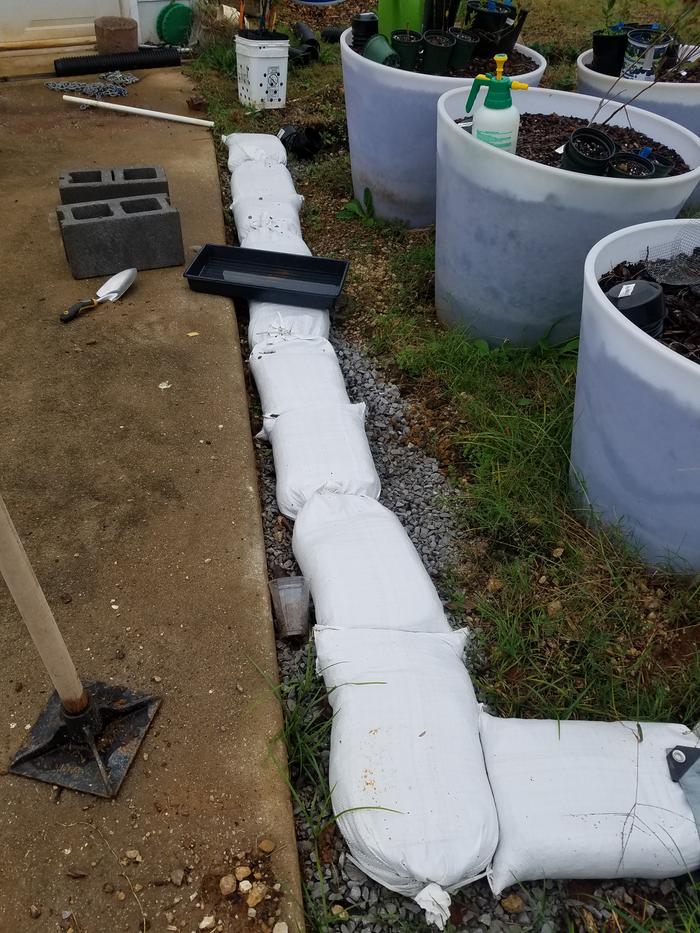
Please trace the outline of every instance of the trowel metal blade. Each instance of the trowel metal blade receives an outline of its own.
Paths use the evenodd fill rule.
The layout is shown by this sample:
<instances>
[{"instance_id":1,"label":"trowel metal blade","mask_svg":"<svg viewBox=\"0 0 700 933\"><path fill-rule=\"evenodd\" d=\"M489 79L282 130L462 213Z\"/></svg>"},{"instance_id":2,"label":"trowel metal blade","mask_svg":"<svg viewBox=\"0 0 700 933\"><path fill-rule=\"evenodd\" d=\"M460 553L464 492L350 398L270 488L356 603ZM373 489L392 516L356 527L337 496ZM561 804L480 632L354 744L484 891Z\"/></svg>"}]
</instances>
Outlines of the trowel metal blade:
<instances>
[{"instance_id":1,"label":"trowel metal blade","mask_svg":"<svg viewBox=\"0 0 700 933\"><path fill-rule=\"evenodd\" d=\"M135 281L137 274L137 268L129 268L114 275L104 283L96 293L97 298L114 302L122 296Z\"/></svg>"}]
</instances>

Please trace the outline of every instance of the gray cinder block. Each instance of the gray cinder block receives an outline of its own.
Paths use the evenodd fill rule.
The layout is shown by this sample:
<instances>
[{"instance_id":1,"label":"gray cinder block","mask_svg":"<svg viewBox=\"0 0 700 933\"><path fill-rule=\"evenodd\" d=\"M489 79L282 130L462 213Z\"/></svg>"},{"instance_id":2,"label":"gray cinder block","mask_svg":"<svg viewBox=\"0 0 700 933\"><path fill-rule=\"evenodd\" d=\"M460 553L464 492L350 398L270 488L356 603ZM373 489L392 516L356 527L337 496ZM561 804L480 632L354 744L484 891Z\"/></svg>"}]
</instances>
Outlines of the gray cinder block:
<instances>
[{"instance_id":1,"label":"gray cinder block","mask_svg":"<svg viewBox=\"0 0 700 933\"><path fill-rule=\"evenodd\" d=\"M125 268L134 267L140 270L179 265L185 262L179 213L164 195L149 195L143 197L111 199L57 207L57 213L66 254L74 278L84 278L112 274Z\"/></svg>"},{"instance_id":2,"label":"gray cinder block","mask_svg":"<svg viewBox=\"0 0 700 933\"><path fill-rule=\"evenodd\" d=\"M166 174L163 167L156 165L144 166L120 166L108 168L62 170L59 176L59 196L62 204L68 204L151 194L170 194Z\"/></svg>"}]
</instances>

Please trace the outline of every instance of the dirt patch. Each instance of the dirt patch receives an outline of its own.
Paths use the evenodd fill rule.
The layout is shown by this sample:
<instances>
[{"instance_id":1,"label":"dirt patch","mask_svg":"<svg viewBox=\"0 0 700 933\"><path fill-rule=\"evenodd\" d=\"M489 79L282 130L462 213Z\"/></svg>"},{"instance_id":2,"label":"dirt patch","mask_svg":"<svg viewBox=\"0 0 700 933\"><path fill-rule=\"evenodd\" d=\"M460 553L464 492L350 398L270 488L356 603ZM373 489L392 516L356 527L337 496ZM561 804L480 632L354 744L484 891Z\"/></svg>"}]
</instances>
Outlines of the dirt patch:
<instances>
[{"instance_id":1,"label":"dirt patch","mask_svg":"<svg viewBox=\"0 0 700 933\"><path fill-rule=\"evenodd\" d=\"M700 364L700 285L684 286L676 286L660 283L663 290L667 313L662 336L658 338L662 343L681 355ZM637 279L656 281L649 273L645 261L636 263L621 263L599 280L600 287L606 292L615 285ZM695 250L693 258L695 265L700 265L700 248Z\"/></svg>"},{"instance_id":2,"label":"dirt patch","mask_svg":"<svg viewBox=\"0 0 700 933\"><path fill-rule=\"evenodd\" d=\"M573 131L589 125L585 119L555 114L522 113L518 139L517 154L522 157L549 166L558 166L562 156L556 150L565 144ZM613 126L609 124L601 125L595 123L591 125L607 133L620 150L638 153L642 148L651 147L655 152L672 160L674 166L670 174L675 175L687 173L690 168L676 151L641 133L628 127Z\"/></svg>"}]
</instances>

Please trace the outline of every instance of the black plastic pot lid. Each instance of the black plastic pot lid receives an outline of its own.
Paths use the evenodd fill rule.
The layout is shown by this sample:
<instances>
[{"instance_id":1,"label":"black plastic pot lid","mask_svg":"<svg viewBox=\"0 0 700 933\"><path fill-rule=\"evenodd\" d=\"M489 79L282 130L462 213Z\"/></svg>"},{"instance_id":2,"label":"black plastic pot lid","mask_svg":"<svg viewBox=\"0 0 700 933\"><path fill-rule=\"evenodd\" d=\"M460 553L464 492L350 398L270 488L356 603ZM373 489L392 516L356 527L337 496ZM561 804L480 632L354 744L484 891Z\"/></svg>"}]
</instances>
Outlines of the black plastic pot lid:
<instances>
[{"instance_id":1,"label":"black plastic pot lid","mask_svg":"<svg viewBox=\"0 0 700 933\"><path fill-rule=\"evenodd\" d=\"M655 337L660 333L666 313L664 294L659 284L642 279L636 279L628 282L618 283L605 293L608 298L625 317Z\"/></svg>"}]
</instances>

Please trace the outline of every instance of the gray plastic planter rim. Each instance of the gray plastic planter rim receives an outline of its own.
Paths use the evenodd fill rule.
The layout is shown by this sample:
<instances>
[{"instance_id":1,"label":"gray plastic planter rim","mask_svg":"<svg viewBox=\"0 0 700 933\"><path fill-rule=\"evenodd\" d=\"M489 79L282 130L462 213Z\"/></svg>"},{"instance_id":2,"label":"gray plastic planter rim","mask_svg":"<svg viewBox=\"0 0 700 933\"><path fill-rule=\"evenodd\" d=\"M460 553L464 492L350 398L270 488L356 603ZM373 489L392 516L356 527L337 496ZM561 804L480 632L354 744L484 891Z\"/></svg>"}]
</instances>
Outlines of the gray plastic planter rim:
<instances>
[{"instance_id":1,"label":"gray plastic planter rim","mask_svg":"<svg viewBox=\"0 0 700 933\"><path fill-rule=\"evenodd\" d=\"M645 88L653 90L652 96L655 102L659 103L661 94L669 94L669 103L693 105L697 103L700 98L700 82L646 82L638 79L626 78L615 78L609 75L605 75L590 68L594 50L588 49L579 55L576 62L577 70L589 81L596 83L610 79L611 93L616 96L622 91L638 92ZM640 100L644 100L645 95L641 94ZM616 82L613 89L612 82Z\"/></svg>"},{"instance_id":2,"label":"gray plastic planter rim","mask_svg":"<svg viewBox=\"0 0 700 933\"><path fill-rule=\"evenodd\" d=\"M624 239L632 233L642 233L646 230L668 228L670 232L675 228L679 233L683 227L695 225L700 229L700 219L672 219L629 226L616 231L597 242L587 255L584 267L584 279L592 291L600 300L600 308L606 313L625 336L626 341L637 342L673 365L687 372L690 377L700 380L700 364L688 359L649 335L623 315L619 310L607 297L598 284L595 265L601 254L606 252L610 244Z\"/></svg>"},{"instance_id":3,"label":"gray plastic planter rim","mask_svg":"<svg viewBox=\"0 0 700 933\"><path fill-rule=\"evenodd\" d=\"M443 75L431 75L420 72L413 72L395 69L405 76L409 91L411 82L420 81L423 85L428 87L432 84L443 86L446 81L454 82L454 88L463 87L471 83L473 79L469 78L452 77ZM541 54L528 47L518 43L514 48L536 61L537 67L531 71L518 74L514 77L521 79L533 75L541 69L546 69L547 61ZM385 70L387 66L373 61L364 57L360 56L370 72L378 69ZM352 29L348 28L341 36L340 42L351 48Z\"/></svg>"},{"instance_id":4,"label":"gray plastic planter rim","mask_svg":"<svg viewBox=\"0 0 700 933\"><path fill-rule=\"evenodd\" d=\"M700 162L697 167L682 175L650 179L623 179L577 173L567 173L575 176L577 185L606 186L618 186L623 183L630 192L644 190L640 186L663 184L667 186L685 184L691 178L700 180ZM460 92L466 96L469 90L464 86L443 93L438 101L438 118L447 125L447 130L462 140L464 146L487 146L455 123L446 108L445 99ZM495 160L504 160L504 171L508 172L508 165L527 163L529 170L551 175L556 172L558 177L567 171L556 167L544 165L492 146L491 157ZM654 120L671 126L698 144L699 138L688 129L660 115L629 105L625 108L633 119L636 114L646 119L653 115ZM530 88L527 94L553 94L563 98L587 98L597 103L600 99L594 96L540 88ZM613 105L619 102L611 101Z\"/></svg>"}]
</instances>

